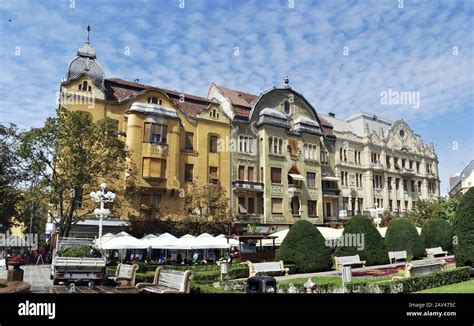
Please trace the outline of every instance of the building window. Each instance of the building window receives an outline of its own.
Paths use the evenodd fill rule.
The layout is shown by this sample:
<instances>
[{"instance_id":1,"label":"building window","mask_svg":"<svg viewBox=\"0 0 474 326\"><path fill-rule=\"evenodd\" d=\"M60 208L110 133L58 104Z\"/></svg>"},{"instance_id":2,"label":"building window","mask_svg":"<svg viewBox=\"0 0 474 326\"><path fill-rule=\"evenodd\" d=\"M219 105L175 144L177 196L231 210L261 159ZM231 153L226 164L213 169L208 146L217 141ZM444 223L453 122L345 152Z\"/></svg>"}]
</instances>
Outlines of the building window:
<instances>
[{"instance_id":1,"label":"building window","mask_svg":"<svg viewBox=\"0 0 474 326\"><path fill-rule=\"evenodd\" d=\"M403 179L403 185L404 191L408 191L407 186L407 180L405 179Z\"/></svg>"},{"instance_id":2,"label":"building window","mask_svg":"<svg viewBox=\"0 0 474 326\"><path fill-rule=\"evenodd\" d=\"M347 197L343 197L343 210L348 210L348 208L349 198Z\"/></svg>"},{"instance_id":3,"label":"building window","mask_svg":"<svg viewBox=\"0 0 474 326\"><path fill-rule=\"evenodd\" d=\"M389 200L389 210L392 211L393 211L393 200Z\"/></svg>"},{"instance_id":4,"label":"building window","mask_svg":"<svg viewBox=\"0 0 474 326\"><path fill-rule=\"evenodd\" d=\"M281 168L277 168L273 167L271 169L271 182L277 184L281 184Z\"/></svg>"},{"instance_id":5,"label":"building window","mask_svg":"<svg viewBox=\"0 0 474 326\"><path fill-rule=\"evenodd\" d=\"M159 124L153 123L145 123L144 128L144 142L158 143L165 144L166 144L167 140L167 127L168 126Z\"/></svg>"},{"instance_id":6,"label":"building window","mask_svg":"<svg viewBox=\"0 0 474 326\"><path fill-rule=\"evenodd\" d=\"M362 174L356 173L356 186L358 187L362 187Z\"/></svg>"},{"instance_id":7,"label":"building window","mask_svg":"<svg viewBox=\"0 0 474 326\"><path fill-rule=\"evenodd\" d=\"M254 198L248 198L248 213L251 214L255 214L255 202Z\"/></svg>"},{"instance_id":8,"label":"building window","mask_svg":"<svg viewBox=\"0 0 474 326\"><path fill-rule=\"evenodd\" d=\"M269 145L270 153L274 154L278 154L281 155L282 153L283 141L281 138L271 137L269 139Z\"/></svg>"},{"instance_id":9,"label":"building window","mask_svg":"<svg viewBox=\"0 0 474 326\"><path fill-rule=\"evenodd\" d=\"M283 214L282 203L282 198L273 198L271 199L272 209L272 214Z\"/></svg>"},{"instance_id":10,"label":"building window","mask_svg":"<svg viewBox=\"0 0 474 326\"><path fill-rule=\"evenodd\" d=\"M406 167L406 159L402 159L402 166L401 167L402 169Z\"/></svg>"},{"instance_id":11,"label":"building window","mask_svg":"<svg viewBox=\"0 0 474 326\"><path fill-rule=\"evenodd\" d=\"M304 158L308 160L317 160L317 145L313 144L304 144L303 148L304 154Z\"/></svg>"},{"instance_id":12,"label":"building window","mask_svg":"<svg viewBox=\"0 0 474 326\"><path fill-rule=\"evenodd\" d=\"M248 180L249 182L253 182L254 180L254 167L248 167Z\"/></svg>"},{"instance_id":13,"label":"building window","mask_svg":"<svg viewBox=\"0 0 474 326\"><path fill-rule=\"evenodd\" d=\"M399 200L397 200L397 210L399 213L401 209L400 205L401 207L401 201Z\"/></svg>"},{"instance_id":14,"label":"building window","mask_svg":"<svg viewBox=\"0 0 474 326\"><path fill-rule=\"evenodd\" d=\"M148 103L153 104L159 104L159 100L158 97L148 97Z\"/></svg>"},{"instance_id":15,"label":"building window","mask_svg":"<svg viewBox=\"0 0 474 326\"><path fill-rule=\"evenodd\" d=\"M290 102L288 101L284 101L284 112L285 114L289 114L290 112Z\"/></svg>"},{"instance_id":16,"label":"building window","mask_svg":"<svg viewBox=\"0 0 474 326\"><path fill-rule=\"evenodd\" d=\"M410 190L411 192L415 192L415 181L413 180L411 180L410 186Z\"/></svg>"},{"instance_id":17,"label":"building window","mask_svg":"<svg viewBox=\"0 0 474 326\"><path fill-rule=\"evenodd\" d=\"M306 176L307 178L307 187L311 188L315 188L316 186L316 173L312 172L307 172Z\"/></svg>"},{"instance_id":18,"label":"building window","mask_svg":"<svg viewBox=\"0 0 474 326\"><path fill-rule=\"evenodd\" d=\"M378 153L371 153L371 162L374 163L380 163L380 154Z\"/></svg>"},{"instance_id":19,"label":"building window","mask_svg":"<svg viewBox=\"0 0 474 326\"><path fill-rule=\"evenodd\" d=\"M363 210L363 198L359 198L357 199L358 205L358 211L360 214Z\"/></svg>"},{"instance_id":20,"label":"building window","mask_svg":"<svg viewBox=\"0 0 474 326\"><path fill-rule=\"evenodd\" d=\"M408 211L409 209L409 202L408 201L404 201L405 209L405 211Z\"/></svg>"},{"instance_id":21,"label":"building window","mask_svg":"<svg viewBox=\"0 0 474 326\"><path fill-rule=\"evenodd\" d=\"M360 165L361 163L361 153L360 151L356 151L354 152L354 156L355 164L356 164Z\"/></svg>"},{"instance_id":22,"label":"building window","mask_svg":"<svg viewBox=\"0 0 474 326\"><path fill-rule=\"evenodd\" d=\"M399 190L399 186L400 180L399 178L396 178L395 182L396 180L396 190Z\"/></svg>"},{"instance_id":23,"label":"building window","mask_svg":"<svg viewBox=\"0 0 474 326\"><path fill-rule=\"evenodd\" d=\"M239 166L238 169L238 177L240 181L244 181L245 180L244 176L245 174L245 167L243 166Z\"/></svg>"},{"instance_id":24,"label":"building window","mask_svg":"<svg viewBox=\"0 0 474 326\"><path fill-rule=\"evenodd\" d=\"M248 211L245 204L245 197L238 197L239 207L239 213L242 214L247 214L248 212Z\"/></svg>"},{"instance_id":25,"label":"building window","mask_svg":"<svg viewBox=\"0 0 474 326\"><path fill-rule=\"evenodd\" d=\"M418 181L418 192L420 192L421 194L422 188L422 181Z\"/></svg>"},{"instance_id":26,"label":"building window","mask_svg":"<svg viewBox=\"0 0 474 326\"><path fill-rule=\"evenodd\" d=\"M218 173L218 168L216 167L209 167L209 175L210 183L215 184L217 184L219 182Z\"/></svg>"},{"instance_id":27,"label":"building window","mask_svg":"<svg viewBox=\"0 0 474 326\"><path fill-rule=\"evenodd\" d=\"M193 164L185 164L185 169L184 176L185 182L193 182Z\"/></svg>"},{"instance_id":28,"label":"building window","mask_svg":"<svg viewBox=\"0 0 474 326\"><path fill-rule=\"evenodd\" d=\"M398 158L396 157L394 157L394 168L397 170L401 169L400 168L398 162Z\"/></svg>"},{"instance_id":29,"label":"building window","mask_svg":"<svg viewBox=\"0 0 474 326\"><path fill-rule=\"evenodd\" d=\"M140 200L140 202L141 206L145 206L147 208L158 208L161 202L162 196L158 194L142 194Z\"/></svg>"},{"instance_id":30,"label":"building window","mask_svg":"<svg viewBox=\"0 0 474 326\"><path fill-rule=\"evenodd\" d=\"M379 175L374 175L373 178L373 188L379 189L383 188L383 176Z\"/></svg>"},{"instance_id":31,"label":"building window","mask_svg":"<svg viewBox=\"0 0 474 326\"><path fill-rule=\"evenodd\" d=\"M340 161L343 162L347 162L347 149L340 148Z\"/></svg>"},{"instance_id":32,"label":"building window","mask_svg":"<svg viewBox=\"0 0 474 326\"><path fill-rule=\"evenodd\" d=\"M217 110L218 109L213 109L210 113L210 117L216 119L220 118L219 117L219 114Z\"/></svg>"},{"instance_id":33,"label":"building window","mask_svg":"<svg viewBox=\"0 0 474 326\"><path fill-rule=\"evenodd\" d=\"M186 132L185 135L185 149L188 150L193 150L193 135L195 135L191 132Z\"/></svg>"},{"instance_id":34,"label":"building window","mask_svg":"<svg viewBox=\"0 0 474 326\"><path fill-rule=\"evenodd\" d=\"M348 184L348 172L342 171L341 172L341 185L343 186L347 186Z\"/></svg>"},{"instance_id":35,"label":"building window","mask_svg":"<svg viewBox=\"0 0 474 326\"><path fill-rule=\"evenodd\" d=\"M392 177L388 177L388 190L391 191L392 189Z\"/></svg>"},{"instance_id":36,"label":"building window","mask_svg":"<svg viewBox=\"0 0 474 326\"><path fill-rule=\"evenodd\" d=\"M165 177L166 167L166 160L159 159L153 158L144 158L143 161L142 172L142 176L146 178L163 178Z\"/></svg>"},{"instance_id":37,"label":"building window","mask_svg":"<svg viewBox=\"0 0 474 326\"><path fill-rule=\"evenodd\" d=\"M210 136L210 153L217 153L218 137L216 136Z\"/></svg>"},{"instance_id":38,"label":"building window","mask_svg":"<svg viewBox=\"0 0 474 326\"><path fill-rule=\"evenodd\" d=\"M239 136L239 152L246 153L254 153L254 144L255 140L253 138L245 136Z\"/></svg>"},{"instance_id":39,"label":"building window","mask_svg":"<svg viewBox=\"0 0 474 326\"><path fill-rule=\"evenodd\" d=\"M389 170L391 167L390 160L390 156L386 156L386 165Z\"/></svg>"},{"instance_id":40,"label":"building window","mask_svg":"<svg viewBox=\"0 0 474 326\"><path fill-rule=\"evenodd\" d=\"M321 164L328 165L329 163L328 156L329 158L328 151L322 150L321 151L320 155L321 157Z\"/></svg>"},{"instance_id":41,"label":"building window","mask_svg":"<svg viewBox=\"0 0 474 326\"><path fill-rule=\"evenodd\" d=\"M416 162L416 173L420 173L420 162Z\"/></svg>"},{"instance_id":42,"label":"building window","mask_svg":"<svg viewBox=\"0 0 474 326\"><path fill-rule=\"evenodd\" d=\"M317 201L312 200L308 200L307 202L308 210L308 216L313 217L318 216L317 211Z\"/></svg>"}]
</instances>

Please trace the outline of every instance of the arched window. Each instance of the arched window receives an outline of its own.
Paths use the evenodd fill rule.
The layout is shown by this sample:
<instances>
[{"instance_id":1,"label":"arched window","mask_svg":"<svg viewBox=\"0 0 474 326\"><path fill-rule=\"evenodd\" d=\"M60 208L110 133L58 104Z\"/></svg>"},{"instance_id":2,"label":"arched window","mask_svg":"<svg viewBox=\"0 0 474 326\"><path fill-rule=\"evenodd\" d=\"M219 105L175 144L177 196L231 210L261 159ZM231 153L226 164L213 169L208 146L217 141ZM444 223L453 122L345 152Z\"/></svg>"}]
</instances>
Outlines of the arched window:
<instances>
[{"instance_id":1,"label":"arched window","mask_svg":"<svg viewBox=\"0 0 474 326\"><path fill-rule=\"evenodd\" d=\"M285 114L289 114L290 112L290 103L287 99L284 103L284 112Z\"/></svg>"},{"instance_id":2,"label":"arched window","mask_svg":"<svg viewBox=\"0 0 474 326\"><path fill-rule=\"evenodd\" d=\"M87 81L83 81L82 86L82 90L84 91L88 91L88 85Z\"/></svg>"}]
</instances>

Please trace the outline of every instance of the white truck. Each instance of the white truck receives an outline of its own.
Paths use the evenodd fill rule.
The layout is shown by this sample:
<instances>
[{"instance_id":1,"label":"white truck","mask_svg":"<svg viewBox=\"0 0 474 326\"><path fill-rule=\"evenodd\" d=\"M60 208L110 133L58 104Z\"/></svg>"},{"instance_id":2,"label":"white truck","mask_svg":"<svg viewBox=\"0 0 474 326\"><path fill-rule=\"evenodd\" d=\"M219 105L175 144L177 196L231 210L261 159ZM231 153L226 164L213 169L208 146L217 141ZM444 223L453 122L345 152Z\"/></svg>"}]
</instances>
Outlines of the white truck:
<instances>
[{"instance_id":1,"label":"white truck","mask_svg":"<svg viewBox=\"0 0 474 326\"><path fill-rule=\"evenodd\" d=\"M62 238L58 238L55 250L53 255L51 267L51 277L54 285L58 285L60 281L67 282L93 281L96 283L100 282L104 274L106 263L105 258L93 257L61 257L60 255L64 250L68 248L87 245L93 247L93 240L81 238Z\"/></svg>"}]
</instances>

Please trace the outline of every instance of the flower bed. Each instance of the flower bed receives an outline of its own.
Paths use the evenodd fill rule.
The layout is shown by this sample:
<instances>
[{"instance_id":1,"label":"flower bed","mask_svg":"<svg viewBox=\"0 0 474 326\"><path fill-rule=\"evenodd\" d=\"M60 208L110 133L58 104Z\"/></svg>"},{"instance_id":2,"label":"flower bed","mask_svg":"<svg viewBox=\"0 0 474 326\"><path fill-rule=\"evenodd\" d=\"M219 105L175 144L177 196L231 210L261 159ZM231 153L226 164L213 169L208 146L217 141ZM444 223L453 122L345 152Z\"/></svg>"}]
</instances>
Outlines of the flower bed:
<instances>
[{"instance_id":1,"label":"flower bed","mask_svg":"<svg viewBox=\"0 0 474 326\"><path fill-rule=\"evenodd\" d=\"M388 268L378 269L366 271L361 272L357 271L352 272L352 275L355 277L370 276L377 277L390 275L394 274L398 274L399 272L404 270L404 268L403 267L400 267L396 268Z\"/></svg>"}]
</instances>

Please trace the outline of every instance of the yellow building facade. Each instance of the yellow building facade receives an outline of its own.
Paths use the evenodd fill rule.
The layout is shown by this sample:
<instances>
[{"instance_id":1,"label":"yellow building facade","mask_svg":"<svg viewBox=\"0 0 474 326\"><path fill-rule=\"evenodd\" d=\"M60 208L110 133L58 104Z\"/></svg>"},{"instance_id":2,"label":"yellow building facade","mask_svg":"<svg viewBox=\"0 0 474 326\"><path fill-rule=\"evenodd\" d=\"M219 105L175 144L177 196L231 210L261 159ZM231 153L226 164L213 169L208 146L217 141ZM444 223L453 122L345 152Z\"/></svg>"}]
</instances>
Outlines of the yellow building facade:
<instances>
[{"instance_id":1,"label":"yellow building facade","mask_svg":"<svg viewBox=\"0 0 474 326\"><path fill-rule=\"evenodd\" d=\"M60 107L70 110L87 112L94 121L107 117L114 120L117 126L117 136L125 142L130 153L130 160L135 171L133 192L119 212L120 218L143 215L158 208L173 214L180 211L193 183L219 183L224 189L228 198L230 193L230 151L218 151L218 146L230 137L230 120L217 102L201 97L119 79L106 79L102 68L96 59L95 52L88 41L77 51L77 56L69 65L65 79L61 84ZM125 188L125 180L130 172L124 167L117 167L123 170L123 179L113 186Z\"/></svg>"}]
</instances>

